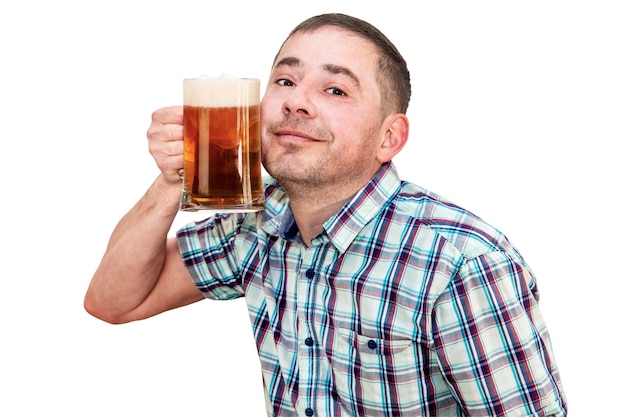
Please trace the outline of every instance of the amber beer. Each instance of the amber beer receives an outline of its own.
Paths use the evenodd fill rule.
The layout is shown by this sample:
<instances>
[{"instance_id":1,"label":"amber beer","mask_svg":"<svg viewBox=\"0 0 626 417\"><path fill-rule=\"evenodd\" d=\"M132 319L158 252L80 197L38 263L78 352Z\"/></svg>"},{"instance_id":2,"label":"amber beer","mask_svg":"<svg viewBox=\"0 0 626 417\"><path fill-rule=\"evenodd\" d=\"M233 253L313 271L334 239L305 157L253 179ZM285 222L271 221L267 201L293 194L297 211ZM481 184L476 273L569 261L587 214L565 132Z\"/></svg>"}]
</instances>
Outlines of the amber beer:
<instances>
[{"instance_id":1,"label":"amber beer","mask_svg":"<svg viewBox=\"0 0 626 417\"><path fill-rule=\"evenodd\" d=\"M260 81L256 79L244 79L232 77L204 78L185 79L183 85L184 107L184 161L183 190L180 206L180 210L191 211L206 209L225 211L254 211L264 208L260 147Z\"/></svg>"}]
</instances>

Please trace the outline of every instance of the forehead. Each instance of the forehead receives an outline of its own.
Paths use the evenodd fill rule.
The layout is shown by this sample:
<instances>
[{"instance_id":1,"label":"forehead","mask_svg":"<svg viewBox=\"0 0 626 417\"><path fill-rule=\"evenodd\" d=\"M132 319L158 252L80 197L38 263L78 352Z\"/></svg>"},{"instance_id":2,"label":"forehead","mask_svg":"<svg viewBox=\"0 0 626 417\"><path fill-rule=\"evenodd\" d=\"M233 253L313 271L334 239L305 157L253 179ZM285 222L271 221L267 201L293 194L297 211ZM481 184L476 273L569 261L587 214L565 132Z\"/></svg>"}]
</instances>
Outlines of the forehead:
<instances>
[{"instance_id":1,"label":"forehead","mask_svg":"<svg viewBox=\"0 0 626 417\"><path fill-rule=\"evenodd\" d=\"M332 26L325 26L311 31L296 33L286 40L276 58L275 64L286 58L296 58L301 65L315 67L326 65L338 65L348 68L361 76L367 74L374 75L378 59L378 54L372 42L359 35L347 30Z\"/></svg>"}]
</instances>

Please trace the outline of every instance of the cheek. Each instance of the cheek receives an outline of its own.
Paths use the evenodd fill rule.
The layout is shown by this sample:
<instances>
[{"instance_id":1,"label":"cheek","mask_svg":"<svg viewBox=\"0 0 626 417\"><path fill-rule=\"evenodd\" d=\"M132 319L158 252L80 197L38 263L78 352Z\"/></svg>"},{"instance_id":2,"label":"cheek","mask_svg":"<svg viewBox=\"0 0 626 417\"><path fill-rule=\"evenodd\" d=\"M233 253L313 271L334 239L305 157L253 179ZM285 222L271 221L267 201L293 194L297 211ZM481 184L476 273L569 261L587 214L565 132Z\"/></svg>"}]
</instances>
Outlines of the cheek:
<instances>
[{"instance_id":1,"label":"cheek","mask_svg":"<svg viewBox=\"0 0 626 417\"><path fill-rule=\"evenodd\" d=\"M268 116L269 118L271 106L265 97L261 103L260 110L260 115L261 125L262 129L266 124Z\"/></svg>"},{"instance_id":2,"label":"cheek","mask_svg":"<svg viewBox=\"0 0 626 417\"><path fill-rule=\"evenodd\" d=\"M267 130L272 124L272 120L276 117L272 114L276 113L272 109L273 107L264 99L261 104L260 111L260 120L261 134L262 138L267 135Z\"/></svg>"},{"instance_id":3,"label":"cheek","mask_svg":"<svg viewBox=\"0 0 626 417\"><path fill-rule=\"evenodd\" d=\"M261 132L262 136L267 136L270 129L278 123L282 122L284 118L282 111L281 103L278 101L280 100L264 98L261 104L260 111L260 120Z\"/></svg>"},{"instance_id":4,"label":"cheek","mask_svg":"<svg viewBox=\"0 0 626 417\"><path fill-rule=\"evenodd\" d=\"M282 106L284 99L274 88L268 87L268 89L265 93L263 98L261 102L261 112L267 114L265 115L280 113L282 110Z\"/></svg>"},{"instance_id":5,"label":"cheek","mask_svg":"<svg viewBox=\"0 0 626 417\"><path fill-rule=\"evenodd\" d=\"M354 117L346 116L342 113L329 111L322 115L319 116L324 126L342 146L345 142L351 142L360 136L360 130L363 125L363 121L357 121Z\"/></svg>"}]
</instances>

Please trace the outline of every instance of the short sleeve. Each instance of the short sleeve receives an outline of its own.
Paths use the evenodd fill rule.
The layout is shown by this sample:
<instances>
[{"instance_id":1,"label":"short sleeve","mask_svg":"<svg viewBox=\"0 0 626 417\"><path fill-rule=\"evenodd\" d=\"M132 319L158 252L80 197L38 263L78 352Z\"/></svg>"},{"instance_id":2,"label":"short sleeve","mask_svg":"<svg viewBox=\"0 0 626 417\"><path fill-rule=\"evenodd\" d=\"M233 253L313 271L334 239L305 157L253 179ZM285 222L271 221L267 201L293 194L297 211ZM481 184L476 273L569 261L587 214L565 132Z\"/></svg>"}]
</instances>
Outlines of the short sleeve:
<instances>
[{"instance_id":1,"label":"short sleeve","mask_svg":"<svg viewBox=\"0 0 626 417\"><path fill-rule=\"evenodd\" d=\"M538 307L538 294L535 279L531 271L502 251L492 251L465 261L451 281L448 289L437 302L433 316L433 341L441 369L458 402L469 416L566 416L566 404L548 332Z\"/></svg>"},{"instance_id":2,"label":"short sleeve","mask_svg":"<svg viewBox=\"0 0 626 417\"><path fill-rule=\"evenodd\" d=\"M193 222L182 227L176 234L181 254L189 275L206 298L223 300L241 297L244 293L241 286L239 254L236 249L236 240L241 230L241 226L245 219L245 214L218 215L199 222Z\"/></svg>"}]
</instances>

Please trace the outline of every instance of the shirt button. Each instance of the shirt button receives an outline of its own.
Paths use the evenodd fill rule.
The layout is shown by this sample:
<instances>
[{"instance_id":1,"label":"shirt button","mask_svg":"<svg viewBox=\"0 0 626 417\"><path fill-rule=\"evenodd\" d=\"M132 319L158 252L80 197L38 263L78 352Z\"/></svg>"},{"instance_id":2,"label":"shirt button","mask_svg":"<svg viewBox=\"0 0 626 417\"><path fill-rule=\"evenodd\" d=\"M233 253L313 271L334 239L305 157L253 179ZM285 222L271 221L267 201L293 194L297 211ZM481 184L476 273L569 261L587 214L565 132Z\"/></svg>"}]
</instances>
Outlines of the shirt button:
<instances>
[{"instance_id":1,"label":"shirt button","mask_svg":"<svg viewBox=\"0 0 626 417\"><path fill-rule=\"evenodd\" d=\"M306 272L306 277L310 279L312 279L315 275L315 271L312 269L308 269Z\"/></svg>"},{"instance_id":2,"label":"shirt button","mask_svg":"<svg viewBox=\"0 0 626 417\"><path fill-rule=\"evenodd\" d=\"M307 408L305 411L306 416L309 416L310 417L314 415L314 412L312 408Z\"/></svg>"},{"instance_id":3,"label":"shirt button","mask_svg":"<svg viewBox=\"0 0 626 417\"><path fill-rule=\"evenodd\" d=\"M376 349L377 347L377 343L373 340L369 340L367 344L370 349Z\"/></svg>"},{"instance_id":4,"label":"shirt button","mask_svg":"<svg viewBox=\"0 0 626 417\"><path fill-rule=\"evenodd\" d=\"M305 344L308 346L313 346L314 342L312 338L310 337L309 337L305 339Z\"/></svg>"}]
</instances>

